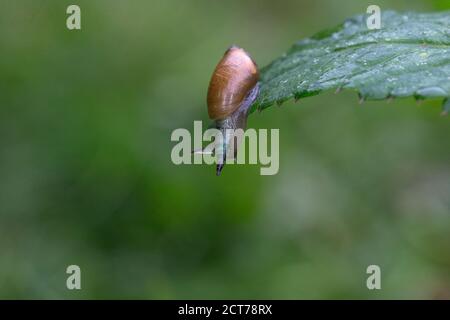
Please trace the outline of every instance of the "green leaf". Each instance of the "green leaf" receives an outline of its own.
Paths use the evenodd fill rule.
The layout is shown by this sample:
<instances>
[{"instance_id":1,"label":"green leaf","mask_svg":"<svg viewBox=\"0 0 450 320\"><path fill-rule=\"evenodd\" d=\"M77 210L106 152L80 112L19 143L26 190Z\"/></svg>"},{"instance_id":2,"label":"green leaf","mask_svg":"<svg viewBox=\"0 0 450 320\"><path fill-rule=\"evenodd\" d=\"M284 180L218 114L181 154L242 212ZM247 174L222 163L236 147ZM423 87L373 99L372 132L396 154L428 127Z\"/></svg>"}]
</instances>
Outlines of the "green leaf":
<instances>
[{"instance_id":1,"label":"green leaf","mask_svg":"<svg viewBox=\"0 0 450 320\"><path fill-rule=\"evenodd\" d=\"M438 13L421 14L415 13L399 13L385 10L381 17L381 30L368 30L366 23L367 15L359 15L349 19L336 28L324 31L297 43L285 54L261 70L260 93L251 110L267 108L275 103L279 104L291 98L297 99L317 94L325 90L347 88L356 90L362 99L379 100L394 97L406 97L413 96L418 99L433 97L450 97L450 11Z\"/></svg>"}]
</instances>

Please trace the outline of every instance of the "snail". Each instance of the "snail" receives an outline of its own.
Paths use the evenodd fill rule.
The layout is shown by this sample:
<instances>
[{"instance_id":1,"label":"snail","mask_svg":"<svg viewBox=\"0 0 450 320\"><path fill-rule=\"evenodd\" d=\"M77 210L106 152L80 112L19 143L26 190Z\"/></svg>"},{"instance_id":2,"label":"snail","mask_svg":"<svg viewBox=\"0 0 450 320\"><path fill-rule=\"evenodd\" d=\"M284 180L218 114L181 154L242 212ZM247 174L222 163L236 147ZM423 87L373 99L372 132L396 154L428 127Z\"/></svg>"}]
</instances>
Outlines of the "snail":
<instances>
[{"instance_id":1,"label":"snail","mask_svg":"<svg viewBox=\"0 0 450 320\"><path fill-rule=\"evenodd\" d=\"M209 118L214 121L215 128L221 131L223 139L222 150L222 160L216 165L216 174L220 175L225 164L229 146L234 135L227 134L227 129L240 129L245 130L247 122L247 118L250 107L257 97L259 90L259 72L256 64L245 50L236 46L232 46L226 52L215 68L210 81L207 96L207 105ZM234 150L230 150L236 158L238 144L233 142Z\"/></svg>"}]
</instances>

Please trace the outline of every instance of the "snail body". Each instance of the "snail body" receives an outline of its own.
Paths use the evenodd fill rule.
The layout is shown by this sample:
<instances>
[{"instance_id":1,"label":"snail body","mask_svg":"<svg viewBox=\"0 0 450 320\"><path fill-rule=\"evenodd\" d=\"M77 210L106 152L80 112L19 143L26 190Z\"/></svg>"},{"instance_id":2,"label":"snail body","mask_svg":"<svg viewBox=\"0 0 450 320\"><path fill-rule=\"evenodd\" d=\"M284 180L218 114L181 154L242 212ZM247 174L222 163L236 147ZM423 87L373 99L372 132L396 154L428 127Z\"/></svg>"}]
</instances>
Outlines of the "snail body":
<instances>
[{"instance_id":1,"label":"snail body","mask_svg":"<svg viewBox=\"0 0 450 320\"><path fill-rule=\"evenodd\" d=\"M222 132L223 139L222 151L223 159L217 165L216 174L219 176L223 168L230 143L234 136L227 133L227 129L240 129L245 130L247 122L248 110L258 95L259 89L259 72L256 64L245 50L236 46L232 46L225 53L213 72L209 85L207 96L208 115L211 120L215 121L215 127ZM234 142L234 156L236 156L238 144Z\"/></svg>"}]
</instances>

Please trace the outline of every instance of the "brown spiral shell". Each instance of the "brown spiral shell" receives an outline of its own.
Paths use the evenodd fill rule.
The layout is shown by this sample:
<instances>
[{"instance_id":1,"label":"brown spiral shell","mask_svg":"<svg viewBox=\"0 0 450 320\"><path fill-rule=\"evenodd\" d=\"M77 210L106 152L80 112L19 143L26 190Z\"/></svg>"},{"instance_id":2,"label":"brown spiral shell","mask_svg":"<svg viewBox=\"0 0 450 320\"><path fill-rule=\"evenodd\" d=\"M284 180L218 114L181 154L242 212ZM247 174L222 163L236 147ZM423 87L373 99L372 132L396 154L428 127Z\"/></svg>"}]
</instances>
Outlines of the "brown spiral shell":
<instances>
[{"instance_id":1,"label":"brown spiral shell","mask_svg":"<svg viewBox=\"0 0 450 320\"><path fill-rule=\"evenodd\" d=\"M213 72L209 85L207 97L208 114L210 119L215 120L221 120L226 118L238 108L248 93L256 84L259 78L259 74L258 67L245 50L234 46L227 50Z\"/></svg>"}]
</instances>

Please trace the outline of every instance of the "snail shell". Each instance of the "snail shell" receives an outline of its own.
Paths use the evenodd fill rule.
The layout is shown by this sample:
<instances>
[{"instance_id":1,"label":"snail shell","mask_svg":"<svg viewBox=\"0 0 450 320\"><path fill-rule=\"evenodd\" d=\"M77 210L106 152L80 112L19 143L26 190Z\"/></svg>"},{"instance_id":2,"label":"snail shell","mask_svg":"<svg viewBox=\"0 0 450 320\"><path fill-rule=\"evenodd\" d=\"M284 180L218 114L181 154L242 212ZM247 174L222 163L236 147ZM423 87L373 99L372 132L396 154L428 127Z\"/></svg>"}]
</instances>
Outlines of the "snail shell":
<instances>
[{"instance_id":1,"label":"snail shell","mask_svg":"<svg viewBox=\"0 0 450 320\"><path fill-rule=\"evenodd\" d=\"M207 99L208 113L210 119L215 120L222 120L230 116L233 112L237 110L244 100L250 91L257 84L259 77L259 73L257 65L251 58L247 52L241 48L233 46L227 50L213 72L208 89Z\"/></svg>"}]
</instances>

